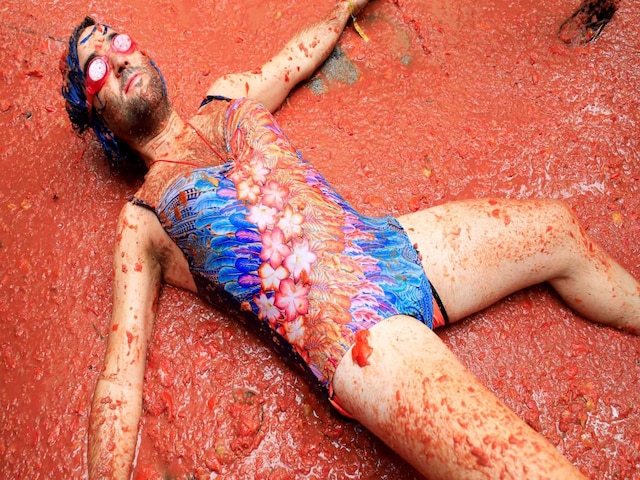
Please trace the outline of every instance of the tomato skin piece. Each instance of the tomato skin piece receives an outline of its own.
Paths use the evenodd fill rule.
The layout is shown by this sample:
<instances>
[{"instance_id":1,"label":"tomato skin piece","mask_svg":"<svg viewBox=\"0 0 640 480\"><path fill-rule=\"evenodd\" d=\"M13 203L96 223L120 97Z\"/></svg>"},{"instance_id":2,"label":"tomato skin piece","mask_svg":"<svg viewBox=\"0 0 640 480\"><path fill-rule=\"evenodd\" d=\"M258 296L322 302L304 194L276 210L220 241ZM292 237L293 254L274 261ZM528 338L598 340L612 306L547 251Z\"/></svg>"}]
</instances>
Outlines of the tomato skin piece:
<instances>
[{"instance_id":1,"label":"tomato skin piece","mask_svg":"<svg viewBox=\"0 0 640 480\"><path fill-rule=\"evenodd\" d=\"M353 361L361 367L366 366L370 364L368 359L373 351L373 349L370 345L368 339L369 341L370 334L368 330L359 330L356 334L356 340L354 345L352 349L352 357Z\"/></svg>"}]
</instances>

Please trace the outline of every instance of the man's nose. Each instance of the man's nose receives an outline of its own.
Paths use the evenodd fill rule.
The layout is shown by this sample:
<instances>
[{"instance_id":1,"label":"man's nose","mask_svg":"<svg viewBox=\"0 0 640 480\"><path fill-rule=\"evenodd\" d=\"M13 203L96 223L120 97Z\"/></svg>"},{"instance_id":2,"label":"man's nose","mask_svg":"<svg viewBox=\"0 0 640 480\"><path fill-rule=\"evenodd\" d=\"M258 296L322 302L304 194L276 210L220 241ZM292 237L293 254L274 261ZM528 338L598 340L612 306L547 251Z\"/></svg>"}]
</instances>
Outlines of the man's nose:
<instances>
[{"instance_id":1,"label":"man's nose","mask_svg":"<svg viewBox=\"0 0 640 480\"><path fill-rule=\"evenodd\" d=\"M116 77L119 77L122 73L130 64L128 57L128 55L122 55L115 51L110 51L108 55L109 62L110 62Z\"/></svg>"}]
</instances>

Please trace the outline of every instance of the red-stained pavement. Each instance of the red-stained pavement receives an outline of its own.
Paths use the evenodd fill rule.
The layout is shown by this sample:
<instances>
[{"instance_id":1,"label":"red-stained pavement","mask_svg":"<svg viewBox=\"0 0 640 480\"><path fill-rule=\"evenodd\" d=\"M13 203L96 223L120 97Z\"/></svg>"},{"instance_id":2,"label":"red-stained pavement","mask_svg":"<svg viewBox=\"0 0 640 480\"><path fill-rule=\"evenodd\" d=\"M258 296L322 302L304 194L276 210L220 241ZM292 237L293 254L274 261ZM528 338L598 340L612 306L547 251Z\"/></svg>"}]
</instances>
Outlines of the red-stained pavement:
<instances>
[{"instance_id":1,"label":"red-stained pavement","mask_svg":"<svg viewBox=\"0 0 640 480\"><path fill-rule=\"evenodd\" d=\"M577 6L576 0L469 1L375 0L357 20L371 41L366 42L348 27L333 58L311 83L296 90L276 116L299 148L352 204L367 214L399 214L456 199L493 196L516 198L550 197L565 199L575 210L589 233L638 278L640 274L640 132L640 10L636 1L625 0L598 40L587 46L565 45L555 33ZM110 308L111 258L117 213L140 182L111 174L94 139L74 136L59 94L58 62L69 33L86 13L131 35L160 65L177 109L184 116L194 112L209 84L220 74L258 67L300 27L329 11L329 0L294 0L99 2L6 0L0 8L0 360L0 478L82 478L86 470L86 432L91 395L104 354ZM136 478L152 478L159 473L185 478L353 478L412 479L420 476L367 432L333 412L321 395L305 387L304 380L223 311L212 311L193 296L167 287L163 292L146 376L142 440ZM547 286L539 286L514 295L484 312L439 333L466 365L519 415L551 441L586 474L595 479L640 479L640 339L588 323L573 314Z\"/></svg>"}]
</instances>

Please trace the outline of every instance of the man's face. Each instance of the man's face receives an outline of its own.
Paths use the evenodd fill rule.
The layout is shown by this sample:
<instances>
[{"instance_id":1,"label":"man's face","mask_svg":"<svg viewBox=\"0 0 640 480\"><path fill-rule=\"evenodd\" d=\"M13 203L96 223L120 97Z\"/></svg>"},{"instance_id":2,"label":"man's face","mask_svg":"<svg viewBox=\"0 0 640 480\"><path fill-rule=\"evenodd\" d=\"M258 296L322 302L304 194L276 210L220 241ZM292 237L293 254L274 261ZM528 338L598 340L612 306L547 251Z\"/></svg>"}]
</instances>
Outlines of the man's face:
<instances>
[{"instance_id":1,"label":"man's face","mask_svg":"<svg viewBox=\"0 0 640 480\"><path fill-rule=\"evenodd\" d=\"M106 71L104 83L96 93L87 96L105 123L118 137L129 140L155 134L158 127L165 119L169 111L169 104L161 77L150 61L148 57L135 47L123 54L112 42L117 33L105 25L94 25L86 28L79 37L78 46L79 65L87 77L89 64L97 57L101 57L105 61L97 71Z\"/></svg>"}]
</instances>

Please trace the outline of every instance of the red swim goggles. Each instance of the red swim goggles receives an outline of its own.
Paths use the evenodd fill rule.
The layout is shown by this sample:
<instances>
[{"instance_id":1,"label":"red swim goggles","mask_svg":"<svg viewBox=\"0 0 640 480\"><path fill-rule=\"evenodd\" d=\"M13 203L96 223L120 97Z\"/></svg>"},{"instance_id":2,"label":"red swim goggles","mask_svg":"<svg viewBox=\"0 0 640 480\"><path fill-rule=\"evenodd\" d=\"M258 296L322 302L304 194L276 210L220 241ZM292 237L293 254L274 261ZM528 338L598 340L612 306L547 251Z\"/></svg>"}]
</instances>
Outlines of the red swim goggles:
<instances>
[{"instance_id":1,"label":"red swim goggles","mask_svg":"<svg viewBox=\"0 0 640 480\"><path fill-rule=\"evenodd\" d=\"M132 53L136 50L137 45L133 39L127 34L117 34L111 40L111 45L104 55L97 56L91 59L86 68L86 93L88 106L90 111L94 97L102 88L106 82L110 70L109 55L113 52L119 55L127 55Z\"/></svg>"}]
</instances>

